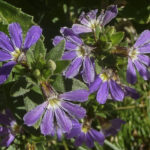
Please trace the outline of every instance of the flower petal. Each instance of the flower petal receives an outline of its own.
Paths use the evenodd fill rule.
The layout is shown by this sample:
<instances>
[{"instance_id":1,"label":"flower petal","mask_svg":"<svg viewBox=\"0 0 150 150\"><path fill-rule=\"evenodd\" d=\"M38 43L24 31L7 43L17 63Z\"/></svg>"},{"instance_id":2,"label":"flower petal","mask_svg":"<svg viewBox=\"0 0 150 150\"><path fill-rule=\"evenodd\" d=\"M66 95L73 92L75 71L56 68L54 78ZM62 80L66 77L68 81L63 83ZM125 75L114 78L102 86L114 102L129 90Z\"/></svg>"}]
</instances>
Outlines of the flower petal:
<instances>
[{"instance_id":1,"label":"flower petal","mask_svg":"<svg viewBox=\"0 0 150 150\"><path fill-rule=\"evenodd\" d=\"M89 20L87 20L87 16L86 16L85 12L82 12L79 18L79 20L81 23L82 24L86 26L89 24Z\"/></svg>"},{"instance_id":2,"label":"flower petal","mask_svg":"<svg viewBox=\"0 0 150 150\"><path fill-rule=\"evenodd\" d=\"M72 120L72 127L71 131L67 134L67 138L69 138L69 139L77 136L80 135L81 131L81 124L76 120Z\"/></svg>"},{"instance_id":3,"label":"flower petal","mask_svg":"<svg viewBox=\"0 0 150 150\"><path fill-rule=\"evenodd\" d=\"M0 84L3 84L7 79L12 69L16 64L16 62L14 61L9 61L9 62L4 64L0 69Z\"/></svg>"},{"instance_id":4,"label":"flower petal","mask_svg":"<svg viewBox=\"0 0 150 150\"><path fill-rule=\"evenodd\" d=\"M55 36L53 40L53 45L55 46L61 42L63 39L64 41L64 37L60 36Z\"/></svg>"},{"instance_id":5,"label":"flower petal","mask_svg":"<svg viewBox=\"0 0 150 150\"><path fill-rule=\"evenodd\" d=\"M14 49L12 45L11 44L10 40L6 34L2 32L0 32L0 48L9 52L9 51L12 52L14 51Z\"/></svg>"},{"instance_id":6,"label":"flower petal","mask_svg":"<svg viewBox=\"0 0 150 150\"><path fill-rule=\"evenodd\" d=\"M62 131L59 127L58 127L56 131L57 137L59 141L61 141L63 132Z\"/></svg>"},{"instance_id":7,"label":"flower petal","mask_svg":"<svg viewBox=\"0 0 150 150\"><path fill-rule=\"evenodd\" d=\"M76 57L77 57L76 51L68 51L64 53L62 57L63 60L72 60Z\"/></svg>"},{"instance_id":8,"label":"flower petal","mask_svg":"<svg viewBox=\"0 0 150 150\"><path fill-rule=\"evenodd\" d=\"M66 78L72 78L76 76L77 75L82 64L82 58L80 57L78 57L74 59L67 69L65 73Z\"/></svg>"},{"instance_id":9,"label":"flower petal","mask_svg":"<svg viewBox=\"0 0 150 150\"><path fill-rule=\"evenodd\" d=\"M130 96L131 98L136 99L140 98L140 96L138 92L134 89L129 87L125 87L125 94L126 96Z\"/></svg>"},{"instance_id":10,"label":"flower petal","mask_svg":"<svg viewBox=\"0 0 150 150\"><path fill-rule=\"evenodd\" d=\"M133 84L137 81L136 72L134 65L131 59L128 59L127 73L126 76L128 84L129 83Z\"/></svg>"},{"instance_id":11,"label":"flower petal","mask_svg":"<svg viewBox=\"0 0 150 150\"><path fill-rule=\"evenodd\" d=\"M93 129L92 128L89 132L93 139L99 143L101 145L105 144L104 143L105 138L103 133L101 132L99 132Z\"/></svg>"},{"instance_id":12,"label":"flower petal","mask_svg":"<svg viewBox=\"0 0 150 150\"><path fill-rule=\"evenodd\" d=\"M142 45L144 46L138 48L138 50L139 52L144 54L145 53L150 53L150 43L146 44Z\"/></svg>"},{"instance_id":13,"label":"flower petal","mask_svg":"<svg viewBox=\"0 0 150 150\"><path fill-rule=\"evenodd\" d=\"M117 6L118 5L112 5L109 7L108 8L105 13L104 16L102 25L104 26L109 23L112 19L116 17L118 13Z\"/></svg>"},{"instance_id":14,"label":"flower petal","mask_svg":"<svg viewBox=\"0 0 150 150\"><path fill-rule=\"evenodd\" d=\"M10 134L3 139L1 143L2 146L6 146L7 147L12 143L15 138L15 136L14 135L10 133Z\"/></svg>"},{"instance_id":15,"label":"flower petal","mask_svg":"<svg viewBox=\"0 0 150 150\"><path fill-rule=\"evenodd\" d=\"M52 133L52 130L54 130L54 114L53 110L49 109L47 109L43 118L41 125L40 124L41 133L45 135L48 135Z\"/></svg>"},{"instance_id":16,"label":"flower petal","mask_svg":"<svg viewBox=\"0 0 150 150\"><path fill-rule=\"evenodd\" d=\"M87 132L85 136L85 141L86 145L90 148L94 147L94 141L90 134Z\"/></svg>"},{"instance_id":17,"label":"flower petal","mask_svg":"<svg viewBox=\"0 0 150 150\"><path fill-rule=\"evenodd\" d=\"M122 124L125 124L126 122L120 119L117 118L109 121L111 122L113 129L114 127L117 131L120 130Z\"/></svg>"},{"instance_id":18,"label":"flower petal","mask_svg":"<svg viewBox=\"0 0 150 150\"><path fill-rule=\"evenodd\" d=\"M30 111L26 113L24 117L23 118L24 122L27 126L31 126L35 124L40 118L42 114L43 114L45 109L47 105L47 102L45 102L41 104L36 107Z\"/></svg>"},{"instance_id":19,"label":"flower petal","mask_svg":"<svg viewBox=\"0 0 150 150\"><path fill-rule=\"evenodd\" d=\"M81 133L75 140L75 146L81 146L85 141L85 135L82 131Z\"/></svg>"},{"instance_id":20,"label":"flower petal","mask_svg":"<svg viewBox=\"0 0 150 150\"><path fill-rule=\"evenodd\" d=\"M89 92L92 93L98 90L98 88L99 88L102 81L99 76L100 75L98 75L93 83L92 82L89 88Z\"/></svg>"},{"instance_id":21,"label":"flower petal","mask_svg":"<svg viewBox=\"0 0 150 150\"><path fill-rule=\"evenodd\" d=\"M96 10L92 10L87 13L87 18L88 16L89 20L96 20L96 16L98 11L98 9L94 9Z\"/></svg>"},{"instance_id":22,"label":"flower petal","mask_svg":"<svg viewBox=\"0 0 150 150\"><path fill-rule=\"evenodd\" d=\"M107 81L103 83L102 83L97 93L97 99L96 97L97 101L101 104L105 104L106 101L108 96L109 91L108 82Z\"/></svg>"},{"instance_id":23,"label":"flower petal","mask_svg":"<svg viewBox=\"0 0 150 150\"><path fill-rule=\"evenodd\" d=\"M0 61L6 61L11 59L12 57L8 52L0 50Z\"/></svg>"},{"instance_id":24,"label":"flower petal","mask_svg":"<svg viewBox=\"0 0 150 150\"><path fill-rule=\"evenodd\" d=\"M138 55L139 61L143 63L148 66L150 66L150 57L149 57L145 55Z\"/></svg>"},{"instance_id":25,"label":"flower petal","mask_svg":"<svg viewBox=\"0 0 150 150\"><path fill-rule=\"evenodd\" d=\"M145 65L144 65L137 60L135 60L134 63L139 73L143 78L144 80L148 80L150 78L150 74Z\"/></svg>"},{"instance_id":26,"label":"flower petal","mask_svg":"<svg viewBox=\"0 0 150 150\"><path fill-rule=\"evenodd\" d=\"M76 90L68 92L61 94L60 93L60 98L65 100L74 101L84 102L84 101L88 100L89 92L86 90Z\"/></svg>"},{"instance_id":27,"label":"flower petal","mask_svg":"<svg viewBox=\"0 0 150 150\"><path fill-rule=\"evenodd\" d=\"M86 33L92 32L92 29L86 26L78 24L73 24L72 28L73 32L77 34Z\"/></svg>"},{"instance_id":28,"label":"flower petal","mask_svg":"<svg viewBox=\"0 0 150 150\"><path fill-rule=\"evenodd\" d=\"M59 108L55 109L55 114L58 126L62 129L63 132L69 132L71 130L72 126L72 122L68 116L66 115L64 111Z\"/></svg>"},{"instance_id":29,"label":"flower petal","mask_svg":"<svg viewBox=\"0 0 150 150\"><path fill-rule=\"evenodd\" d=\"M42 29L38 26L32 26L28 31L25 39L24 46L24 50L27 50L34 44L38 41L42 33Z\"/></svg>"},{"instance_id":30,"label":"flower petal","mask_svg":"<svg viewBox=\"0 0 150 150\"><path fill-rule=\"evenodd\" d=\"M75 44L80 46L80 45L84 44L83 43L81 39L78 35L74 33L72 29L66 27L62 27L64 28L61 28L60 32L70 41Z\"/></svg>"},{"instance_id":31,"label":"flower petal","mask_svg":"<svg viewBox=\"0 0 150 150\"><path fill-rule=\"evenodd\" d=\"M122 101L124 97L124 92L121 88L115 81L111 80L109 81L109 85L112 97L116 100L118 101Z\"/></svg>"},{"instance_id":32,"label":"flower petal","mask_svg":"<svg viewBox=\"0 0 150 150\"><path fill-rule=\"evenodd\" d=\"M83 72L82 76L84 81L85 82L89 84L94 81L95 76L95 72L94 67L89 57L85 57L84 61L83 62Z\"/></svg>"},{"instance_id":33,"label":"flower petal","mask_svg":"<svg viewBox=\"0 0 150 150\"><path fill-rule=\"evenodd\" d=\"M64 110L70 114L70 116L74 116L79 119L84 118L84 117L86 114L86 110L82 107L76 104L75 104L68 102L62 102L61 105Z\"/></svg>"},{"instance_id":34,"label":"flower petal","mask_svg":"<svg viewBox=\"0 0 150 150\"><path fill-rule=\"evenodd\" d=\"M12 43L13 43L15 49L15 47L16 47L20 49L22 46L22 30L19 24L17 23L13 23L9 25L9 31Z\"/></svg>"},{"instance_id":35,"label":"flower petal","mask_svg":"<svg viewBox=\"0 0 150 150\"><path fill-rule=\"evenodd\" d=\"M135 48L139 47L140 45L140 47L150 41L150 31L148 30L144 30L140 35L135 44L134 45Z\"/></svg>"}]
</instances>

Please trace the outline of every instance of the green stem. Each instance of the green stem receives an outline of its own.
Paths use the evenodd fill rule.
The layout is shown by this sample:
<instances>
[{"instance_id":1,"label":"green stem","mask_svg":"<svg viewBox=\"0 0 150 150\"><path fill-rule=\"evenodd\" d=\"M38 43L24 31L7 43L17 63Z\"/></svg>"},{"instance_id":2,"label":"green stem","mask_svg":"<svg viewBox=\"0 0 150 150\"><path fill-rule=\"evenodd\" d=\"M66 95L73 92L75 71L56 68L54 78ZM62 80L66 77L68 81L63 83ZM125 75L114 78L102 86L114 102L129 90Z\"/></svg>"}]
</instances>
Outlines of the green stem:
<instances>
[{"instance_id":1,"label":"green stem","mask_svg":"<svg viewBox=\"0 0 150 150\"><path fill-rule=\"evenodd\" d=\"M123 110L130 109L139 108L143 108L147 106L144 104L140 104L137 106L133 106L135 105L131 106L121 107L116 108L116 110Z\"/></svg>"},{"instance_id":2,"label":"green stem","mask_svg":"<svg viewBox=\"0 0 150 150\"><path fill-rule=\"evenodd\" d=\"M63 140L63 143L65 150L69 150L69 149L65 140Z\"/></svg>"},{"instance_id":3,"label":"green stem","mask_svg":"<svg viewBox=\"0 0 150 150\"><path fill-rule=\"evenodd\" d=\"M107 140L105 140L104 143L108 146L114 150L121 150L113 144L111 143Z\"/></svg>"}]
</instances>

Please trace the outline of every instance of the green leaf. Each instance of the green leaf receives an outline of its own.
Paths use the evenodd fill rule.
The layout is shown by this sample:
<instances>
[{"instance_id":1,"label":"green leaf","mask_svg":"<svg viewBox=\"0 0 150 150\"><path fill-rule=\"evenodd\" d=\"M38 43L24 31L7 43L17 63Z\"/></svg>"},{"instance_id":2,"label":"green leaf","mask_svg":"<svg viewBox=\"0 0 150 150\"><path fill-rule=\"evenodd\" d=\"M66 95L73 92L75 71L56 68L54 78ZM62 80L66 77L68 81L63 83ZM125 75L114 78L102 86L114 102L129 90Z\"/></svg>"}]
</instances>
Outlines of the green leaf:
<instances>
[{"instance_id":1,"label":"green leaf","mask_svg":"<svg viewBox=\"0 0 150 150\"><path fill-rule=\"evenodd\" d=\"M46 49L44 45L44 42L40 39L36 44L34 50L34 57L37 61L41 56L41 55L45 58L46 53Z\"/></svg>"},{"instance_id":2,"label":"green leaf","mask_svg":"<svg viewBox=\"0 0 150 150\"><path fill-rule=\"evenodd\" d=\"M88 86L87 88L86 84L83 83L83 82L79 80L74 78L73 80L72 78L72 90L84 89L88 89Z\"/></svg>"},{"instance_id":3,"label":"green leaf","mask_svg":"<svg viewBox=\"0 0 150 150\"><path fill-rule=\"evenodd\" d=\"M56 61L56 69L54 73L61 73L69 66L70 62L71 61L65 60L58 60L60 61Z\"/></svg>"},{"instance_id":4,"label":"green leaf","mask_svg":"<svg viewBox=\"0 0 150 150\"><path fill-rule=\"evenodd\" d=\"M23 29L24 33L28 31L26 30L28 30L30 26L34 24L33 19L33 17L22 12L21 9L19 9L15 7L4 1L0 0L0 22L4 23L2 24L7 24L7 25L13 22L18 22L21 26Z\"/></svg>"},{"instance_id":5,"label":"green leaf","mask_svg":"<svg viewBox=\"0 0 150 150\"><path fill-rule=\"evenodd\" d=\"M52 49L49 51L49 54L48 52L46 58L47 60L52 59L54 61L61 59L64 52L65 46L65 42L63 39L61 42Z\"/></svg>"},{"instance_id":6,"label":"green leaf","mask_svg":"<svg viewBox=\"0 0 150 150\"><path fill-rule=\"evenodd\" d=\"M118 44L123 40L124 36L124 32L117 32L113 34L110 38L112 42L113 47L114 46Z\"/></svg>"},{"instance_id":7,"label":"green leaf","mask_svg":"<svg viewBox=\"0 0 150 150\"><path fill-rule=\"evenodd\" d=\"M111 143L107 140L105 139L104 143L108 146L113 150L122 150L119 148L115 145Z\"/></svg>"},{"instance_id":8,"label":"green leaf","mask_svg":"<svg viewBox=\"0 0 150 150\"><path fill-rule=\"evenodd\" d=\"M11 88L10 92L11 96L16 97L21 96L29 92L30 90L30 88L28 88L32 85L30 84L28 84L25 78L21 78L21 79L15 82Z\"/></svg>"},{"instance_id":9,"label":"green leaf","mask_svg":"<svg viewBox=\"0 0 150 150\"><path fill-rule=\"evenodd\" d=\"M34 54L32 50L30 49L29 49L26 54L27 62L27 63L31 70L32 67L33 62L34 64Z\"/></svg>"},{"instance_id":10,"label":"green leaf","mask_svg":"<svg viewBox=\"0 0 150 150\"><path fill-rule=\"evenodd\" d=\"M36 144L36 146L37 150L45 150L44 145L41 143L40 143Z\"/></svg>"},{"instance_id":11,"label":"green leaf","mask_svg":"<svg viewBox=\"0 0 150 150\"><path fill-rule=\"evenodd\" d=\"M63 92L61 93L65 92L65 88L64 79L62 75L57 75L53 78L55 78L53 83L53 87L59 92Z\"/></svg>"}]
</instances>

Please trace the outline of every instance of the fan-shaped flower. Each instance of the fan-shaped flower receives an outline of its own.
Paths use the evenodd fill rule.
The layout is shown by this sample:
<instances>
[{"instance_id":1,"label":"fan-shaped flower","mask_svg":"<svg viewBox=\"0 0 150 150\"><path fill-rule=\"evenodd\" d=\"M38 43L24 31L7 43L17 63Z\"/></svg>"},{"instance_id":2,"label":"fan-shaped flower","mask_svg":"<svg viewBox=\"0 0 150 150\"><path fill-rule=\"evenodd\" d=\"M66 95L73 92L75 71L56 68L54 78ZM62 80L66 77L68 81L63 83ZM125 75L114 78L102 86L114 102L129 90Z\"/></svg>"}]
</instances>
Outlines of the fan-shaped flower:
<instances>
[{"instance_id":1,"label":"fan-shaped flower","mask_svg":"<svg viewBox=\"0 0 150 150\"><path fill-rule=\"evenodd\" d=\"M87 90L78 90L74 91L68 92L58 95L54 95L48 98L48 100L34 108L34 109L25 114L24 118L24 123L29 126L31 126L35 124L40 118L42 115L43 117L40 127L41 131L42 134L47 135L52 135L52 136L56 133L59 139L61 138L62 133L66 133L70 131L72 128L72 123L71 119L74 118L80 119L84 117L86 113L85 109L78 105L71 102L69 101L77 101L82 102L87 100L89 95ZM44 113L44 117L43 115Z\"/></svg>"},{"instance_id":2,"label":"fan-shaped flower","mask_svg":"<svg viewBox=\"0 0 150 150\"><path fill-rule=\"evenodd\" d=\"M66 50L67 50L62 57L63 60L72 60L72 62L69 66L65 72L65 77L68 78L72 78L76 76L78 74L81 67L82 66L83 66L82 75L83 79L86 83L90 83L94 81L95 73L94 67L93 63L91 59L91 51L93 48L86 45L83 42L78 35L75 34L71 29L67 28L63 27L65 28L61 28L61 32L63 36L56 36L53 40L53 44L56 45L62 40L65 39L66 41Z\"/></svg>"},{"instance_id":3,"label":"fan-shaped flower","mask_svg":"<svg viewBox=\"0 0 150 150\"><path fill-rule=\"evenodd\" d=\"M8 77L12 69L16 64L24 61L25 59L25 54L28 49L34 44L35 44L40 37L42 32L42 29L38 26L32 26L28 31L23 45L22 30L19 24L17 23L13 23L9 25L9 30L10 38L5 34L6 33L0 32L0 61L2 62L9 61L3 65L0 69L0 84L2 84Z\"/></svg>"},{"instance_id":4,"label":"fan-shaped flower","mask_svg":"<svg viewBox=\"0 0 150 150\"><path fill-rule=\"evenodd\" d=\"M3 139L2 138L1 144L2 146L6 146L7 147L14 141L16 134L21 132L21 129L17 124L14 118L9 110L8 111L7 109L5 114L0 114L0 135Z\"/></svg>"},{"instance_id":5,"label":"fan-shaped flower","mask_svg":"<svg viewBox=\"0 0 150 150\"><path fill-rule=\"evenodd\" d=\"M137 70L141 76L142 76L144 80L148 80L150 78L150 74L147 68L147 66L150 66L150 58L144 54L150 53L150 31L148 30L144 30L146 31L143 31L135 43L133 47L131 47L128 51L128 58L127 75L127 80L129 83L134 84L137 80L136 74L136 69L138 69ZM135 69L135 66L137 68Z\"/></svg>"},{"instance_id":6,"label":"fan-shaped flower","mask_svg":"<svg viewBox=\"0 0 150 150\"><path fill-rule=\"evenodd\" d=\"M97 26L101 27L104 26L109 23L112 19L116 17L118 12L117 7L116 5L111 5L111 7L110 5L106 11L101 13L98 17L96 16L98 11L96 8L96 10L92 10L86 14L85 13L84 11L79 18L79 20L81 24L73 24L72 29L74 32L74 33L78 34L91 32L95 31L95 30Z\"/></svg>"}]
</instances>

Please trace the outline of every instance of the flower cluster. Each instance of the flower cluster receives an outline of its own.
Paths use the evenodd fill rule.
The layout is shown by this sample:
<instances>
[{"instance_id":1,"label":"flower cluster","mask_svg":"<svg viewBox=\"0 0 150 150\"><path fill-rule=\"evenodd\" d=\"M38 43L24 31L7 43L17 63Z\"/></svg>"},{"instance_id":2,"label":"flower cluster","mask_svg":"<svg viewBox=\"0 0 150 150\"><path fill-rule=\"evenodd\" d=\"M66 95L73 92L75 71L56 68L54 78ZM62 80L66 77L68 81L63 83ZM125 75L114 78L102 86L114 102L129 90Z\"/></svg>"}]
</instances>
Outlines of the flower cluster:
<instances>
[{"instance_id":1,"label":"flower cluster","mask_svg":"<svg viewBox=\"0 0 150 150\"><path fill-rule=\"evenodd\" d=\"M83 80L88 87L88 89L80 89L59 93L54 88L51 82L53 79L48 78L47 80L42 78L37 82L42 92L44 100L41 104L32 109L23 116L24 123L28 126L32 126L37 123L38 120L41 120L40 127L41 132L44 136L49 135L54 136L56 134L59 140L62 138L62 134L65 134L67 138L75 138L75 145L79 146L84 143L89 147L94 147L94 141L97 141L101 145L103 145L105 138L111 135L115 136L120 129L121 125L125 123L123 120L117 118L109 121L105 124L100 125L101 130L94 129L92 126L92 121L94 117L89 119L88 113L88 109L83 108L84 104L77 104L78 102L82 103L88 100L89 96L90 95L96 92L97 105L101 104L105 104L108 99L116 101L122 101L127 95L134 99L138 99L139 95L136 90L124 84L120 78L121 78L118 73L119 71L115 65L113 67L109 66L103 62L104 58L101 57L101 53L105 54L102 48L103 43L100 39L100 35L105 34L105 27L111 20L117 16L118 11L116 5L110 5L106 11L102 11L99 16L97 16L98 10L93 10L87 13L83 12L79 18L80 24L73 24L72 28L62 27L60 30L61 36L56 36L53 40L53 45L56 46L63 40L65 41L65 51L63 54L61 59L70 61L70 63L63 71L62 75L69 79L76 78ZM8 77L13 67L17 64L23 65L28 65L26 55L27 50L38 41L42 33L42 29L38 26L32 26L27 33L25 40L23 45L22 30L18 23L13 23L9 25L9 30L10 38L4 32L0 32L0 62L6 62L0 69L0 84L4 83ZM140 36L132 47L129 48L125 47L125 58L128 59L127 72L126 78L129 83L133 84L137 81L135 67L141 76L146 80L150 79L150 74L147 68L150 64L150 58L144 54L150 53L150 30L145 30ZM9 146L14 139L16 134L20 132L20 127L19 130L15 120L7 110L5 115L0 113L0 136L5 136L1 143L2 145ZM99 28L99 39L92 44L88 44L84 36L89 36L94 37L97 33L97 28ZM101 69L99 73L96 71L97 56L99 56L98 65ZM107 49L110 51L116 47L113 46ZM37 71L39 76L41 75L41 71ZM55 65L53 60L48 60ZM89 35L85 33L91 33Z\"/></svg>"}]
</instances>

